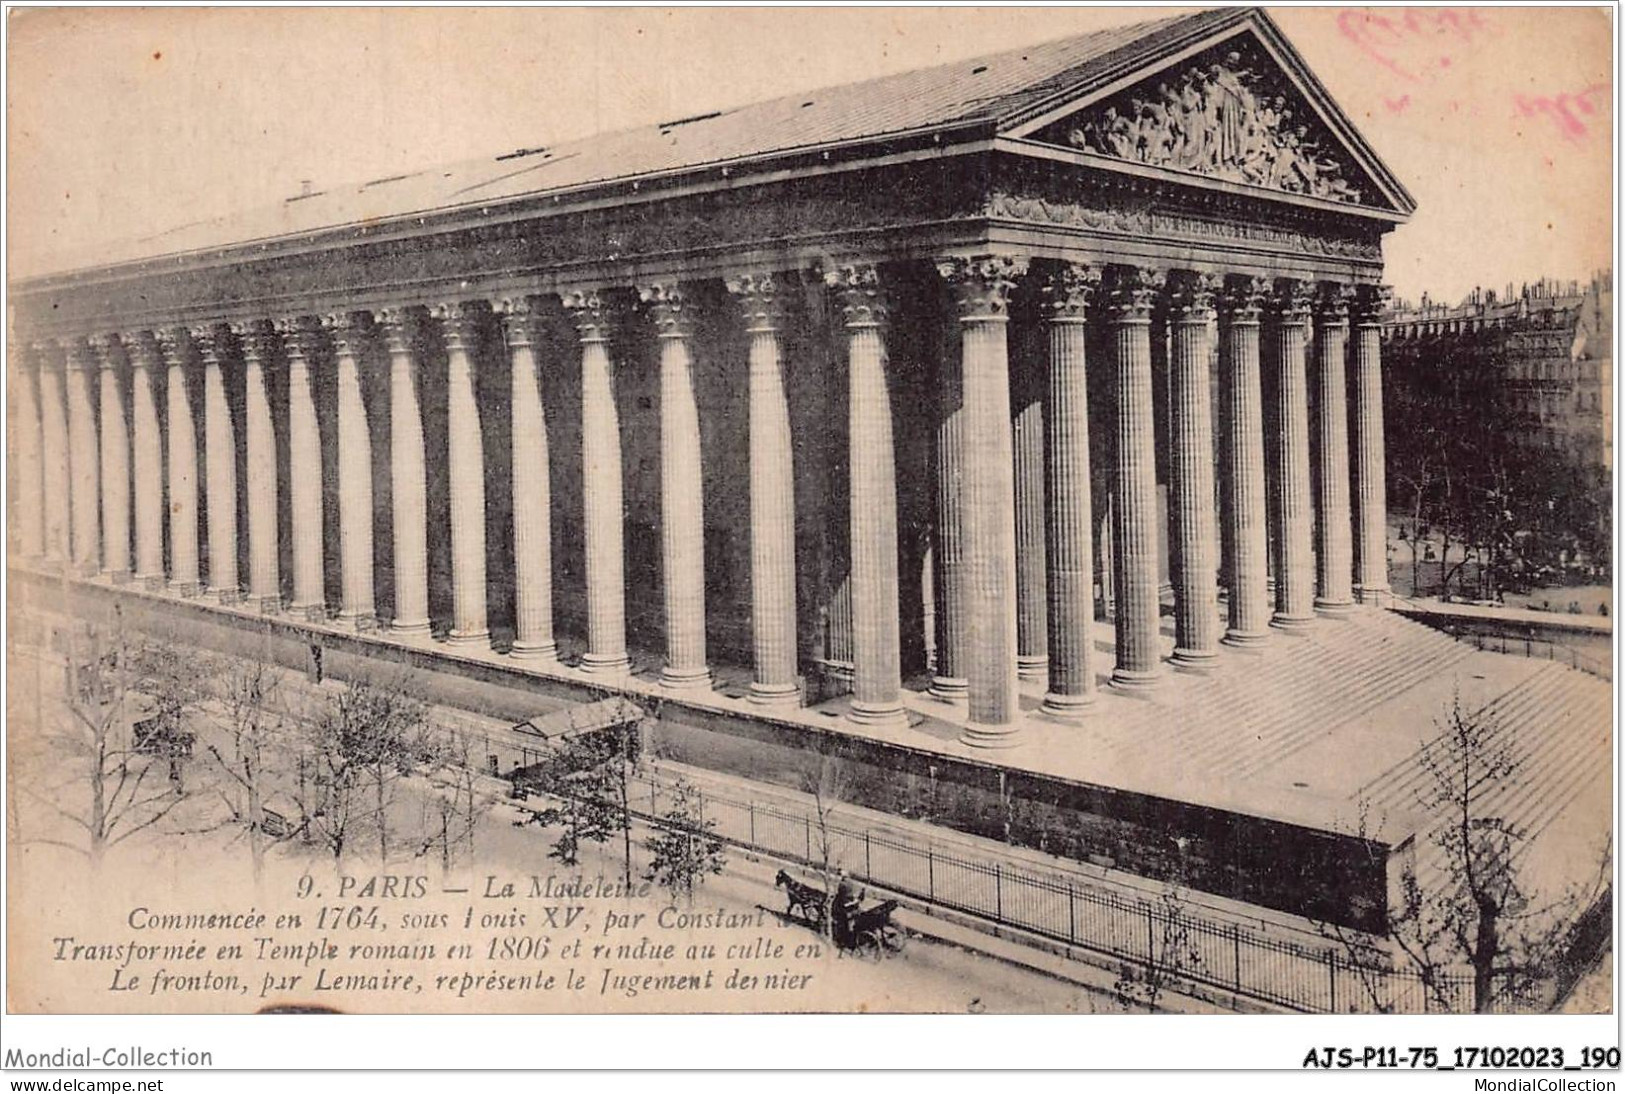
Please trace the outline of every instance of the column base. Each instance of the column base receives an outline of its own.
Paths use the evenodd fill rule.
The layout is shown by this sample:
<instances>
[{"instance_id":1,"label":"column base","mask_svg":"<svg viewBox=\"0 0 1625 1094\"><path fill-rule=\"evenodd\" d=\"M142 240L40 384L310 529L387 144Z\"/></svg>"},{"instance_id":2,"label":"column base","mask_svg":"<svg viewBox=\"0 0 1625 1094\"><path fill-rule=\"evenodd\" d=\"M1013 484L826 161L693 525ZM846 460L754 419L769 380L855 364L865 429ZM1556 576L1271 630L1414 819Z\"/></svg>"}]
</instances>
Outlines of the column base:
<instances>
[{"instance_id":1,"label":"column base","mask_svg":"<svg viewBox=\"0 0 1625 1094\"><path fill-rule=\"evenodd\" d=\"M589 652L584 654L578 666L581 671L589 675L610 678L622 678L630 673L631 664L629 656L625 652L611 653L599 653Z\"/></svg>"},{"instance_id":2,"label":"column base","mask_svg":"<svg viewBox=\"0 0 1625 1094\"><path fill-rule=\"evenodd\" d=\"M1317 599L1315 603L1315 610L1317 614L1335 618L1348 616L1358 609L1357 603L1351 598L1331 601Z\"/></svg>"},{"instance_id":3,"label":"column base","mask_svg":"<svg viewBox=\"0 0 1625 1094\"><path fill-rule=\"evenodd\" d=\"M1259 651L1269 643L1269 634L1264 631L1252 631L1230 630L1220 640L1222 644L1233 648L1255 652Z\"/></svg>"},{"instance_id":4,"label":"column base","mask_svg":"<svg viewBox=\"0 0 1625 1094\"><path fill-rule=\"evenodd\" d=\"M749 701L756 705L774 707L788 707L799 706L801 694L801 687L795 683L781 684L771 684L753 681L750 686L748 694Z\"/></svg>"},{"instance_id":5,"label":"column base","mask_svg":"<svg viewBox=\"0 0 1625 1094\"><path fill-rule=\"evenodd\" d=\"M704 666L697 668L677 668L668 665L662 668L658 683L665 689L675 691L709 690L712 683L712 677L710 669Z\"/></svg>"},{"instance_id":6,"label":"column base","mask_svg":"<svg viewBox=\"0 0 1625 1094\"><path fill-rule=\"evenodd\" d=\"M968 678L935 676L932 681L927 693L931 698L948 703L968 702Z\"/></svg>"},{"instance_id":7,"label":"column base","mask_svg":"<svg viewBox=\"0 0 1625 1094\"><path fill-rule=\"evenodd\" d=\"M160 572L135 575L134 580L142 586L148 592L161 592L165 585L165 575Z\"/></svg>"},{"instance_id":8,"label":"column base","mask_svg":"<svg viewBox=\"0 0 1625 1094\"><path fill-rule=\"evenodd\" d=\"M130 571L127 570L103 571L103 573L113 585L122 585L130 583L132 579L132 575Z\"/></svg>"},{"instance_id":9,"label":"column base","mask_svg":"<svg viewBox=\"0 0 1625 1094\"><path fill-rule=\"evenodd\" d=\"M967 725L959 738L960 743L979 749L1005 749L1015 747L1021 743L1020 733L1015 725L986 725L972 723Z\"/></svg>"},{"instance_id":10,"label":"column base","mask_svg":"<svg viewBox=\"0 0 1625 1094\"><path fill-rule=\"evenodd\" d=\"M1218 659L1216 651L1208 650L1193 650L1176 648L1172 655L1171 662L1176 671L1198 674L1208 674L1216 667Z\"/></svg>"},{"instance_id":11,"label":"column base","mask_svg":"<svg viewBox=\"0 0 1625 1094\"><path fill-rule=\"evenodd\" d=\"M251 610L255 610L264 615L276 615L281 613L282 607L282 602L280 594L255 594L248 597Z\"/></svg>"},{"instance_id":12,"label":"column base","mask_svg":"<svg viewBox=\"0 0 1625 1094\"><path fill-rule=\"evenodd\" d=\"M427 637L431 635L431 628L430 621L426 618L410 620L392 619L389 629L391 634L404 638Z\"/></svg>"},{"instance_id":13,"label":"column base","mask_svg":"<svg viewBox=\"0 0 1625 1094\"><path fill-rule=\"evenodd\" d=\"M1163 679L1163 674L1156 670L1134 670L1117 668L1113 670L1108 687L1125 695L1144 696L1157 689Z\"/></svg>"},{"instance_id":14,"label":"column base","mask_svg":"<svg viewBox=\"0 0 1625 1094\"><path fill-rule=\"evenodd\" d=\"M290 612L303 618L306 622L319 623L325 623L328 617L325 605L316 603L296 603L290 606Z\"/></svg>"},{"instance_id":15,"label":"column base","mask_svg":"<svg viewBox=\"0 0 1625 1094\"><path fill-rule=\"evenodd\" d=\"M240 589L235 587L221 587L207 589L208 595L215 599L218 603L224 605L236 604L244 601L244 595Z\"/></svg>"},{"instance_id":16,"label":"column base","mask_svg":"<svg viewBox=\"0 0 1625 1094\"><path fill-rule=\"evenodd\" d=\"M1017 655L1016 662L1018 679L1031 682L1045 682L1048 678L1048 669L1049 659L1047 655Z\"/></svg>"},{"instance_id":17,"label":"column base","mask_svg":"<svg viewBox=\"0 0 1625 1094\"><path fill-rule=\"evenodd\" d=\"M198 581L172 580L168 586L169 591L175 595L185 598L194 598L202 594L202 586Z\"/></svg>"},{"instance_id":18,"label":"column base","mask_svg":"<svg viewBox=\"0 0 1625 1094\"><path fill-rule=\"evenodd\" d=\"M509 656L516 660L544 663L556 663L558 650L556 642L524 642L516 640L509 649ZM427 630L427 623L423 625Z\"/></svg>"},{"instance_id":19,"label":"column base","mask_svg":"<svg viewBox=\"0 0 1625 1094\"><path fill-rule=\"evenodd\" d=\"M378 630L377 616L373 612L353 611L345 610L340 612L335 621L344 626L350 627L360 634Z\"/></svg>"},{"instance_id":20,"label":"column base","mask_svg":"<svg viewBox=\"0 0 1625 1094\"><path fill-rule=\"evenodd\" d=\"M907 713L899 702L881 703L866 702L853 699L847 717L853 722L867 726L897 728L906 728L908 724Z\"/></svg>"},{"instance_id":21,"label":"column base","mask_svg":"<svg viewBox=\"0 0 1625 1094\"><path fill-rule=\"evenodd\" d=\"M447 634L445 641L446 645L454 647L464 647L482 644L489 644L489 631L485 629L473 630L460 630L455 628Z\"/></svg>"},{"instance_id":22,"label":"column base","mask_svg":"<svg viewBox=\"0 0 1625 1094\"><path fill-rule=\"evenodd\" d=\"M1065 721L1079 720L1085 712L1094 706L1097 697L1095 692L1091 691L1080 694L1062 694L1051 691L1045 694L1039 713Z\"/></svg>"},{"instance_id":23,"label":"column base","mask_svg":"<svg viewBox=\"0 0 1625 1094\"><path fill-rule=\"evenodd\" d=\"M1382 607L1390 606L1394 601L1394 596L1389 586L1384 585L1380 586L1359 586L1356 591L1358 599L1361 604Z\"/></svg>"},{"instance_id":24,"label":"column base","mask_svg":"<svg viewBox=\"0 0 1625 1094\"><path fill-rule=\"evenodd\" d=\"M1314 615L1286 615L1277 613L1270 621L1270 627L1289 632L1302 632L1312 627L1315 621Z\"/></svg>"}]
</instances>

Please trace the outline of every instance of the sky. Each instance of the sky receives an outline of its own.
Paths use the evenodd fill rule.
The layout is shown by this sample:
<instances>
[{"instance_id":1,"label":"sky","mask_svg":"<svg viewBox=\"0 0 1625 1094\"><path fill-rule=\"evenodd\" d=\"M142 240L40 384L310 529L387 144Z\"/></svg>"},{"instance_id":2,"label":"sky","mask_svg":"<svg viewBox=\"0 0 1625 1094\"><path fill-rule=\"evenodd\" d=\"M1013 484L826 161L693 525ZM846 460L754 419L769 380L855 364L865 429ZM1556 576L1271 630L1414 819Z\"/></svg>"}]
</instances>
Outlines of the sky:
<instances>
[{"instance_id":1,"label":"sky","mask_svg":"<svg viewBox=\"0 0 1625 1094\"><path fill-rule=\"evenodd\" d=\"M281 201L310 179L316 188L680 117L1193 9L980 6L894 8L10 9L8 44L8 255L10 276L24 276L47 255ZM1496 289L1541 277L1583 279L1612 262L1613 19L1603 8L1324 8L1269 9L1310 66L1419 203L1417 215L1385 240L1387 278L1401 297L1457 301L1477 284Z\"/></svg>"}]
</instances>

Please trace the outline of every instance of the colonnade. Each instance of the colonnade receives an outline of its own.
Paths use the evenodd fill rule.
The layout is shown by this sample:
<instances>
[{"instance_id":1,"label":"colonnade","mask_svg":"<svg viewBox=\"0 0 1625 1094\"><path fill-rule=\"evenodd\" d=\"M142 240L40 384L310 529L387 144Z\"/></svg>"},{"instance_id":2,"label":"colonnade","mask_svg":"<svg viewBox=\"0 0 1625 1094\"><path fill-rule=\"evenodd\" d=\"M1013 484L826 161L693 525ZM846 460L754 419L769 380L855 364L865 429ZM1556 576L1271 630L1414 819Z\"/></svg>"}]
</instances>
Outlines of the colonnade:
<instances>
[{"instance_id":1,"label":"colonnade","mask_svg":"<svg viewBox=\"0 0 1625 1094\"><path fill-rule=\"evenodd\" d=\"M1386 592L1379 288L1190 270L1029 260L1018 253L945 257L934 263L951 299L961 353L939 370L946 413L937 424L936 613L941 619L932 693L967 705L967 742L992 748L1017 742L1019 679L1042 679L1050 715L1078 717L1097 691L1090 431L1110 430L1111 539L1116 645L1109 686L1132 692L1156 686L1162 675L1154 369L1167 368L1169 529L1175 624L1174 667L1205 672L1224 643L1246 647ZM621 313L603 285L558 293L578 338L574 362L543 359L533 298L515 294L35 339L17 386L18 552L29 561L258 608L374 628L372 436L362 396L361 363L375 340L388 360L394 634L429 634L426 464L419 324L445 351L452 599L449 644L486 645L486 455L476 392L476 324L494 312L511 365L514 657L545 666L559 655L554 628L550 451L541 378L549 369L579 368L587 628L581 672L614 680L628 672L621 437L611 345ZM845 341L853 647L852 720L883 727L905 724L899 626L898 524L887 266L856 262L822 271ZM802 286L800 271L758 269L725 278L747 346L753 701L793 706L799 697L793 440L783 344L786 281ZM635 286L658 341L661 529L666 648L661 683L673 692L709 688L699 373L708 366L696 342L692 287L666 280ZM312 372L334 372L340 595L334 604L324 594L322 458ZM1037 398L1012 407L1008 303L1018 283L1035 292L1044 329ZM234 353L243 368L245 481L237 482L237 436L221 368ZM289 528L279 523L278 437L287 438ZM1101 369L1116 411L1091 415L1089 373ZM272 374L287 369L286 427L275 428ZM1207 368L1216 313L1220 373L1215 406ZM207 503L207 573L199 563L199 501ZM1153 317L1166 321L1166 362L1153 353ZM285 536L292 572L286 601L279 568ZM246 535L247 575L238 573L237 535Z\"/></svg>"}]
</instances>

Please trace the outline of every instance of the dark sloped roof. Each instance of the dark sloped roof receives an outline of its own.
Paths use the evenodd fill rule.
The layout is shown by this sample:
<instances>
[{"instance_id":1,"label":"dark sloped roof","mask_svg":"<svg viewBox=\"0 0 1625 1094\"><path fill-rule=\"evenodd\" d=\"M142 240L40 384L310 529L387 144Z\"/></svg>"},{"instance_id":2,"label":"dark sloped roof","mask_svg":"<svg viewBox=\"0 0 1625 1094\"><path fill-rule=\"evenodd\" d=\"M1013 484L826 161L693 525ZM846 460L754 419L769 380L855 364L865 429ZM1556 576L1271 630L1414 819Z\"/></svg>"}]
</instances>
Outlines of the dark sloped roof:
<instances>
[{"instance_id":1,"label":"dark sloped roof","mask_svg":"<svg viewBox=\"0 0 1625 1094\"><path fill-rule=\"evenodd\" d=\"M1210 31L1245 16L1245 10L1232 8L1158 19L851 84L800 93L716 113L584 138L550 147L481 158L294 197L273 208L196 223L119 245L99 244L93 256L54 264L59 271L190 252L471 205L484 206L517 198L755 159L794 151L877 140L892 135L937 129L992 128L1172 39Z\"/></svg>"}]
</instances>

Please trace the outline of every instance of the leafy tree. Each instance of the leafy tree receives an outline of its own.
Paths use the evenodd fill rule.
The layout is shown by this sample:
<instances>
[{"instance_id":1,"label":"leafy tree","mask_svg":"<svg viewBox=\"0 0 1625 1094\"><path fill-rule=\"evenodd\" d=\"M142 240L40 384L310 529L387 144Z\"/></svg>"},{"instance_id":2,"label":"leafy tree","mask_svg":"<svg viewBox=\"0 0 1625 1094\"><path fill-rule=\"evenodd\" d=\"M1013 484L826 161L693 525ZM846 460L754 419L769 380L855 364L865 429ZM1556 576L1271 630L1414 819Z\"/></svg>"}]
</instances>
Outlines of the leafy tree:
<instances>
[{"instance_id":1,"label":"leafy tree","mask_svg":"<svg viewBox=\"0 0 1625 1094\"><path fill-rule=\"evenodd\" d=\"M669 803L655 832L646 842L651 857L645 877L671 892L674 898L681 894L691 901L695 886L703 883L706 876L723 872L726 861L723 842L715 836L715 822L704 817L703 800L698 789L679 777L670 791Z\"/></svg>"}]
</instances>

